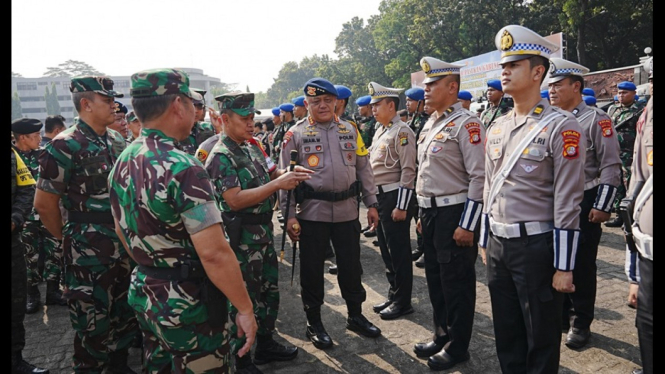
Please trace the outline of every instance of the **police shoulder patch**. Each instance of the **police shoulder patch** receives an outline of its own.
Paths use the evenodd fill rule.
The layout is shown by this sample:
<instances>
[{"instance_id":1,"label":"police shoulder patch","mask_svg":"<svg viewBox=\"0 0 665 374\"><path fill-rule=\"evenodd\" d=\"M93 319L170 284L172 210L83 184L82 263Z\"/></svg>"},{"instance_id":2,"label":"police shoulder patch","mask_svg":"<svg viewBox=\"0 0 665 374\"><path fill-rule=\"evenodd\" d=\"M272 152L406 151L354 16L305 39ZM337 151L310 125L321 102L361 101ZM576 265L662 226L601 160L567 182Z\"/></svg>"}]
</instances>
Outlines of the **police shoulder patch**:
<instances>
[{"instance_id":1,"label":"police shoulder patch","mask_svg":"<svg viewBox=\"0 0 665 374\"><path fill-rule=\"evenodd\" d=\"M611 137L613 134L613 126L611 120L607 119L603 119L603 120L598 121L598 124L601 128L603 138L604 137Z\"/></svg>"},{"instance_id":2,"label":"police shoulder patch","mask_svg":"<svg viewBox=\"0 0 665 374\"><path fill-rule=\"evenodd\" d=\"M580 133L576 131L572 130L566 130L562 132L564 144L563 142L563 157L567 159L575 159L579 157L579 149Z\"/></svg>"}]
</instances>

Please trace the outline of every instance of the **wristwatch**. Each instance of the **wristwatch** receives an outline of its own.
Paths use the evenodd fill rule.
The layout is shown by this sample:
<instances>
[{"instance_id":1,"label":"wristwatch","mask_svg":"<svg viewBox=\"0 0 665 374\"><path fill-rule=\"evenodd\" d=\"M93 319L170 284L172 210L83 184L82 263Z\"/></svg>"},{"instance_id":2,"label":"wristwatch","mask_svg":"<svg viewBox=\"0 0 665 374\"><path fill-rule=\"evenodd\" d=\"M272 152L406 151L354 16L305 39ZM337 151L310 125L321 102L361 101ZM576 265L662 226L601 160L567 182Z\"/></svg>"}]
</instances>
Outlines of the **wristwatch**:
<instances>
[{"instance_id":1,"label":"wristwatch","mask_svg":"<svg viewBox=\"0 0 665 374\"><path fill-rule=\"evenodd\" d=\"M373 208L378 209L379 206L378 202L376 202L368 206L368 208Z\"/></svg>"}]
</instances>

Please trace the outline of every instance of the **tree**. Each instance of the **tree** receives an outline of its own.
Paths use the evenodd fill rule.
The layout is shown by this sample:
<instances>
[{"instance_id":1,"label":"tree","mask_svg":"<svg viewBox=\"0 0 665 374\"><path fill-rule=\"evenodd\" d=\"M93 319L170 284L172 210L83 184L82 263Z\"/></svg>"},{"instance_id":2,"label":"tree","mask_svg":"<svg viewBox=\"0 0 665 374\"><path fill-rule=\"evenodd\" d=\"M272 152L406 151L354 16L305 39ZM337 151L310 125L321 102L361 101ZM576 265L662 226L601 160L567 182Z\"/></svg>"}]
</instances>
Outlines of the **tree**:
<instances>
[{"instance_id":1,"label":"tree","mask_svg":"<svg viewBox=\"0 0 665 374\"><path fill-rule=\"evenodd\" d=\"M12 121L16 119L21 118L23 117L22 110L21 102L17 92L15 91L12 97L11 116Z\"/></svg>"},{"instance_id":2,"label":"tree","mask_svg":"<svg viewBox=\"0 0 665 374\"><path fill-rule=\"evenodd\" d=\"M105 75L86 63L78 61L72 60L68 60L55 67L47 67L47 71L42 74L46 77L69 77L83 75Z\"/></svg>"},{"instance_id":3,"label":"tree","mask_svg":"<svg viewBox=\"0 0 665 374\"><path fill-rule=\"evenodd\" d=\"M45 99L47 114L50 115L57 115L61 114L60 106L58 100L57 89L55 83L53 83L51 88L50 93L48 87L46 87L45 92Z\"/></svg>"}]
</instances>

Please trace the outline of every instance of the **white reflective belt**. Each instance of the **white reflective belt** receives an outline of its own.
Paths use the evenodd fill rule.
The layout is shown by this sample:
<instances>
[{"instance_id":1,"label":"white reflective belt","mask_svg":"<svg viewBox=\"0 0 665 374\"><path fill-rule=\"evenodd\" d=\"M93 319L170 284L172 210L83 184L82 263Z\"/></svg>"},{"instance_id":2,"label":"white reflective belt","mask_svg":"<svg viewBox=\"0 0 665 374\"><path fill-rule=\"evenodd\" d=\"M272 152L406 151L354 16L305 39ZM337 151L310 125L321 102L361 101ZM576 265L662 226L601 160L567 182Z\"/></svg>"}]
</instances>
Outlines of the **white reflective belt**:
<instances>
[{"instance_id":1,"label":"white reflective belt","mask_svg":"<svg viewBox=\"0 0 665 374\"><path fill-rule=\"evenodd\" d=\"M642 257L646 258L653 261L653 237L646 234L642 233L636 225L633 225L632 230L633 236L637 247Z\"/></svg>"},{"instance_id":2,"label":"white reflective belt","mask_svg":"<svg viewBox=\"0 0 665 374\"><path fill-rule=\"evenodd\" d=\"M378 186L377 190L380 192L385 193L395 190L399 188L400 184L401 183L397 182L395 183L387 184L379 186Z\"/></svg>"},{"instance_id":3,"label":"white reflective belt","mask_svg":"<svg viewBox=\"0 0 665 374\"><path fill-rule=\"evenodd\" d=\"M467 192L451 195L435 197L436 207L440 207L462 203L466 202L467 196ZM422 208L432 208L432 198L417 195L418 206Z\"/></svg>"},{"instance_id":4,"label":"white reflective belt","mask_svg":"<svg viewBox=\"0 0 665 374\"><path fill-rule=\"evenodd\" d=\"M521 237L520 224L505 224L494 221L492 217L490 217L490 229L494 235L508 239ZM554 227L553 222L541 222L535 221L533 222L528 222L524 223L527 235L535 235L552 231Z\"/></svg>"},{"instance_id":5,"label":"white reflective belt","mask_svg":"<svg viewBox=\"0 0 665 374\"><path fill-rule=\"evenodd\" d=\"M584 188L585 191L593 188L599 185L600 184L600 180L597 178L585 183Z\"/></svg>"}]
</instances>

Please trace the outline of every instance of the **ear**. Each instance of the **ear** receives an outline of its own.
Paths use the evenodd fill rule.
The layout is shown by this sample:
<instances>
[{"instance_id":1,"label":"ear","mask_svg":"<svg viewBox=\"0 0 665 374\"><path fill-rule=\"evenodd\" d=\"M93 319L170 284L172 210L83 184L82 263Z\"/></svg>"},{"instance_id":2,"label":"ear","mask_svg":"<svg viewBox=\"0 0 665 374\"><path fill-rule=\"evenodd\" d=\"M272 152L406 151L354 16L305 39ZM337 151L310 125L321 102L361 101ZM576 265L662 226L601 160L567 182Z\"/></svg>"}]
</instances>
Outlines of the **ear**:
<instances>
[{"instance_id":1,"label":"ear","mask_svg":"<svg viewBox=\"0 0 665 374\"><path fill-rule=\"evenodd\" d=\"M534 68L535 69L534 80L540 82L542 77L546 73L545 68L543 65L539 65Z\"/></svg>"},{"instance_id":2,"label":"ear","mask_svg":"<svg viewBox=\"0 0 665 374\"><path fill-rule=\"evenodd\" d=\"M308 110L309 109L309 105L307 97L304 100L304 104L306 109Z\"/></svg>"}]
</instances>

